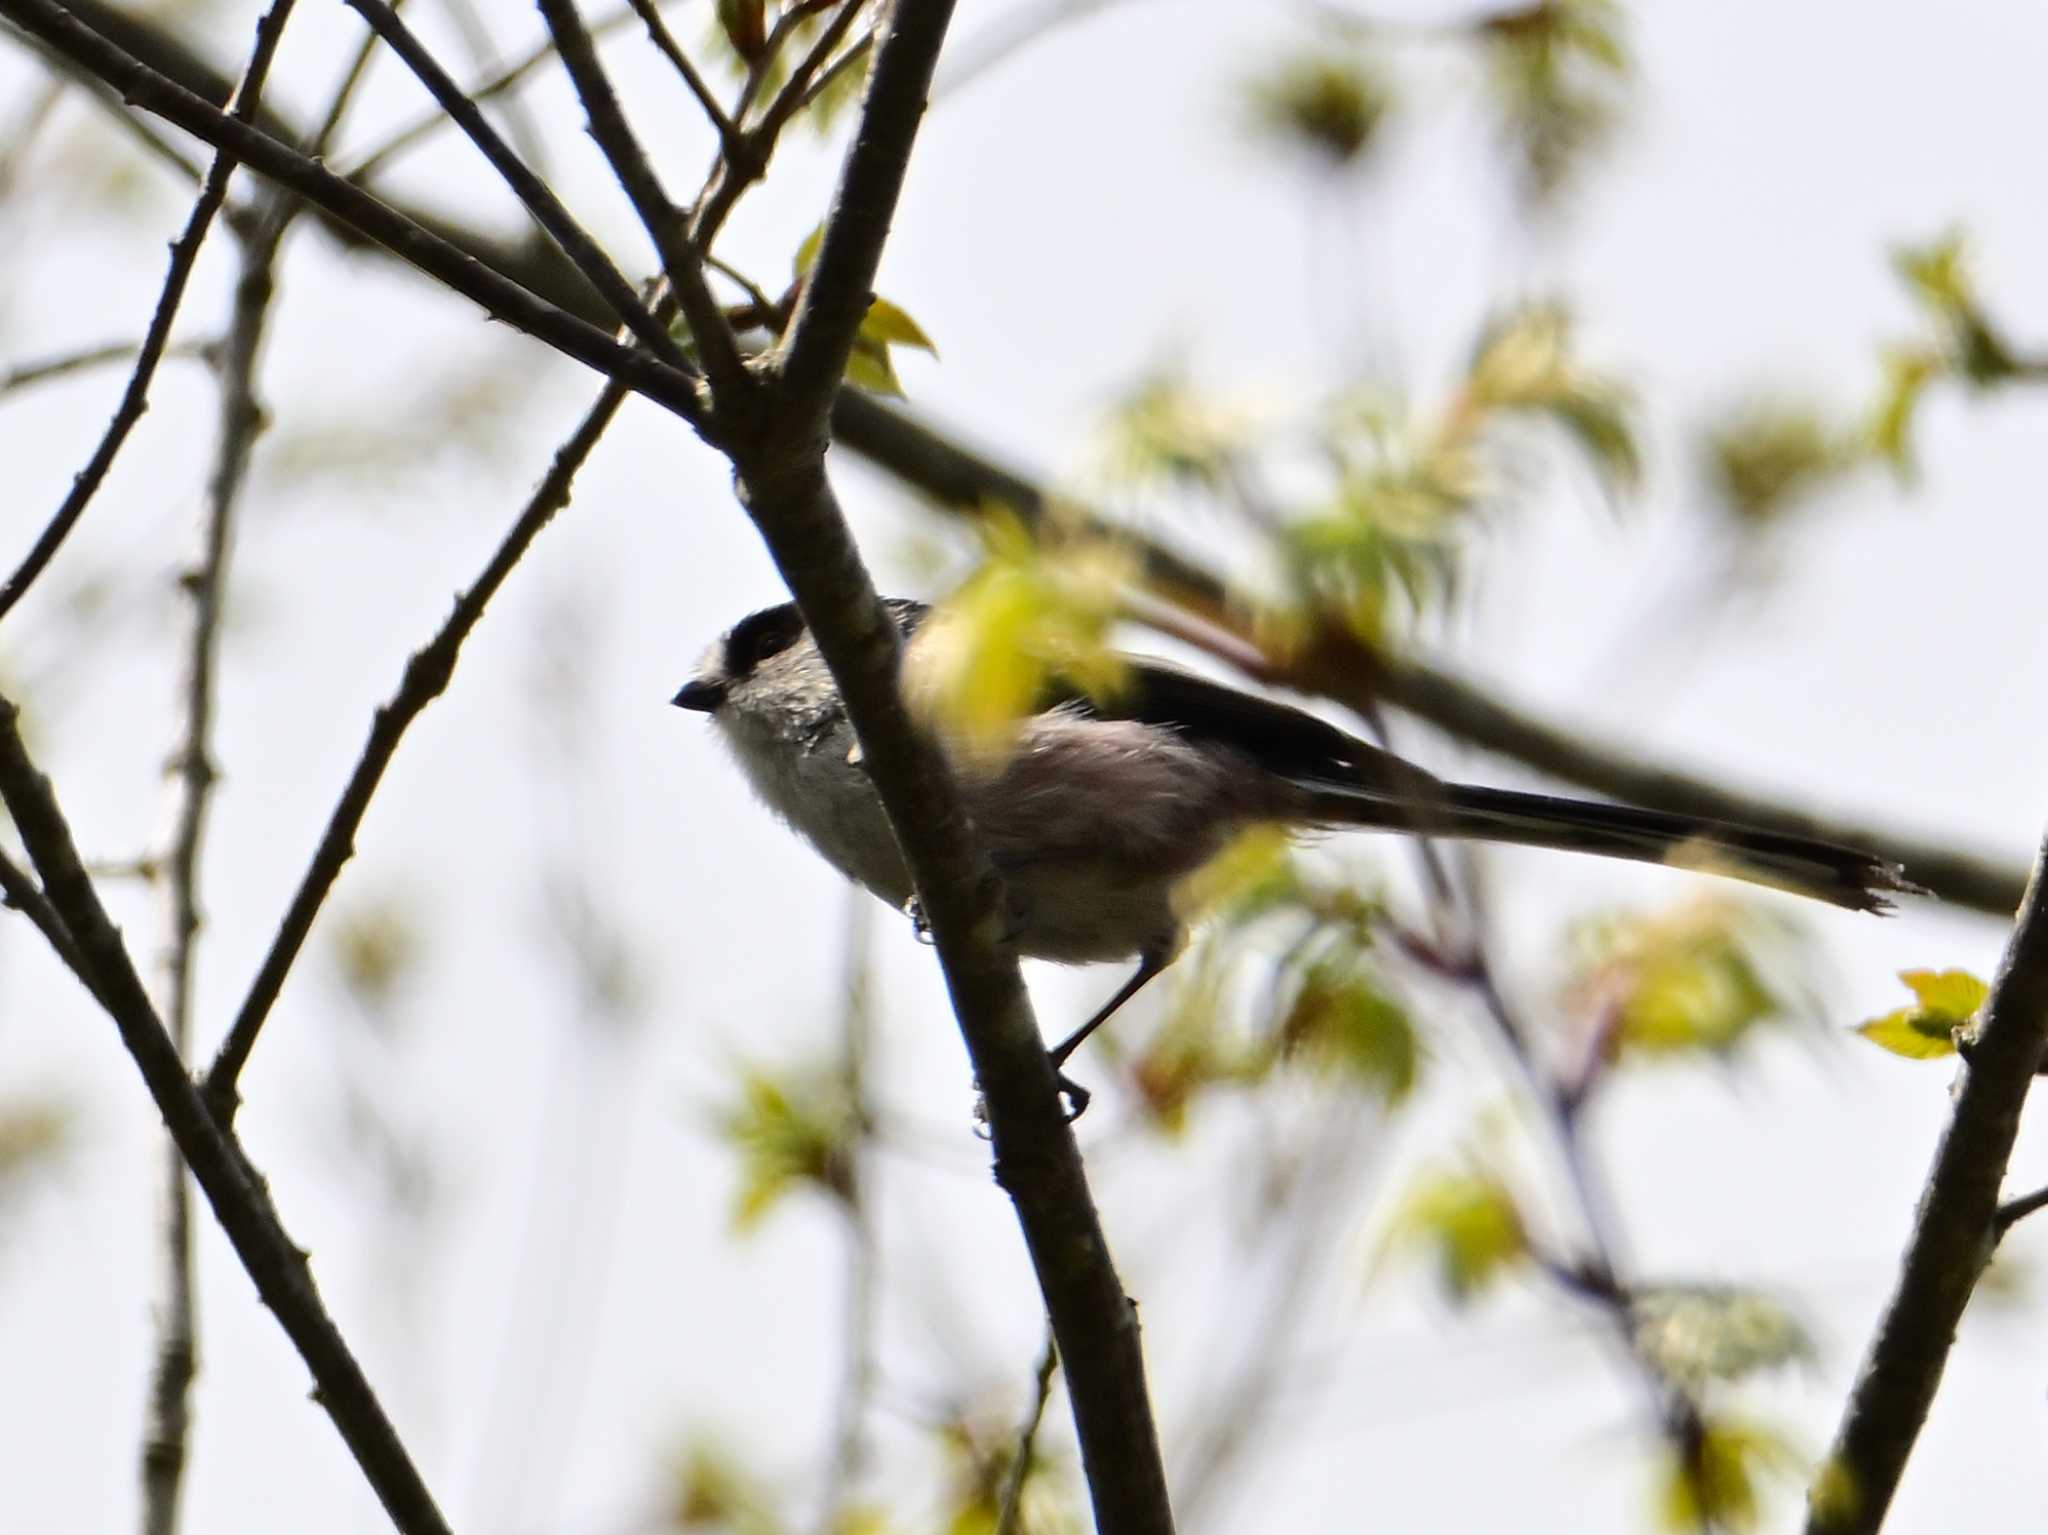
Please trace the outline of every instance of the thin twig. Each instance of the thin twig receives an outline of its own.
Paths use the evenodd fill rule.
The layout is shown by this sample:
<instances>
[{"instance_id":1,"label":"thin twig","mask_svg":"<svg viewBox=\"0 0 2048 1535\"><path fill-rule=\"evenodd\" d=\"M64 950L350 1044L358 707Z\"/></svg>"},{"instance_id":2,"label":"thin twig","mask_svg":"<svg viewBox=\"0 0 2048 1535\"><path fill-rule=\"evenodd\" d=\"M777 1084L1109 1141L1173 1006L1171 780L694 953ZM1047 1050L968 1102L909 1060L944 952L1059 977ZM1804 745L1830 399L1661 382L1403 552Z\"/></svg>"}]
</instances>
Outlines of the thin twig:
<instances>
[{"instance_id":1,"label":"thin twig","mask_svg":"<svg viewBox=\"0 0 2048 1535\"><path fill-rule=\"evenodd\" d=\"M180 738L171 756L172 830L164 865L166 922L158 1013L165 1020L172 1048L183 1060L191 1037L195 944L200 925L198 876L205 821L215 774L210 751L220 628L233 508L262 417L252 395L254 369L272 293L271 262L276 246L258 236L241 240L243 266L220 372L220 407L215 468L210 481L197 561L179 583L193 603ZM154 1343L141 1444L139 1469L144 1535L175 1535L190 1432L190 1395L197 1357L190 1201L184 1157L176 1139L167 1137L161 1151ZM253 122L269 69L295 0L276 0L258 23L252 55L229 109L231 117ZM222 196L236 162L225 152L216 155L202 195Z\"/></svg>"},{"instance_id":2,"label":"thin twig","mask_svg":"<svg viewBox=\"0 0 2048 1535\"><path fill-rule=\"evenodd\" d=\"M447 687L464 643L500 587L544 527L569 500L574 478L624 400L625 388L610 384L555 455L551 468L473 584L457 600L448 618L430 642L410 658L397 691L375 714L364 749L339 798L302 880L205 1080L205 1094L225 1124L231 1121L237 1101L239 1076L330 889L354 851L354 839L373 796L411 723Z\"/></svg>"},{"instance_id":3,"label":"thin twig","mask_svg":"<svg viewBox=\"0 0 2048 1535\"><path fill-rule=\"evenodd\" d=\"M343 226L479 304L493 315L698 426L705 419L696 377L621 341L580 314L544 299L471 253L272 137L233 120L200 95L180 85L72 17L61 0L0 0L0 13L45 40L86 73L117 87L136 105L240 156L245 164L293 192ZM517 259L495 250L490 253L503 265L519 267Z\"/></svg>"},{"instance_id":4,"label":"thin twig","mask_svg":"<svg viewBox=\"0 0 2048 1535\"><path fill-rule=\"evenodd\" d=\"M1019 1429L1017 1445L1007 1472L998 1511L995 1535L1020 1535L1024 1490L1035 1460L1036 1440L1050 1396L1052 1383L1058 1364L1058 1351L1053 1337L1049 1331L1035 1372L1033 1397Z\"/></svg>"},{"instance_id":5,"label":"thin twig","mask_svg":"<svg viewBox=\"0 0 2048 1535\"><path fill-rule=\"evenodd\" d=\"M83 515L128 436L147 408L147 395L202 244L224 198L228 177L238 161L230 152L217 152L180 237L173 242L168 272L121 400L91 457L75 477L72 488L12 575L0 587L0 620L14 608L44 570ZM265 27L279 9L289 13L289 2L266 14ZM231 107L231 114L246 124L248 115ZM260 83L261 75L253 62L249 77Z\"/></svg>"},{"instance_id":6,"label":"thin twig","mask_svg":"<svg viewBox=\"0 0 2048 1535\"><path fill-rule=\"evenodd\" d=\"M505 97L500 109L505 121L507 134L522 158L546 179L547 140L534 112L522 96L515 94ZM499 68L496 41L472 0L441 0L442 9L448 14L469 50L471 64L478 70Z\"/></svg>"},{"instance_id":7,"label":"thin twig","mask_svg":"<svg viewBox=\"0 0 2048 1535\"><path fill-rule=\"evenodd\" d=\"M308 153L316 158L323 157L328 153L354 95L367 74L369 64L376 53L379 40L374 31L366 31L330 100L329 108L308 144ZM403 4L405 0L393 0L394 11Z\"/></svg>"},{"instance_id":8,"label":"thin twig","mask_svg":"<svg viewBox=\"0 0 2048 1535\"><path fill-rule=\"evenodd\" d=\"M654 0L630 0L634 12L642 19L652 44L671 63L711 122L726 152L730 153L738 133L736 126L717 100L707 83L661 19Z\"/></svg>"},{"instance_id":9,"label":"thin twig","mask_svg":"<svg viewBox=\"0 0 2048 1535\"><path fill-rule=\"evenodd\" d=\"M2048 883L2041 877L2048 844L2044 844L1978 1025L1977 1036L1953 1096L1953 1114L1936 1150L1893 1292L1876 1327L1832 1446L1809 1493L1807 1535L1865 1535L1880 1528L1939 1384L1962 1315L1996 1243L2000 1188L2018 1130L2020 1114L2048 1041Z\"/></svg>"},{"instance_id":10,"label":"thin twig","mask_svg":"<svg viewBox=\"0 0 2048 1535\"><path fill-rule=\"evenodd\" d=\"M891 8L822 235L820 253L758 422L720 438L740 481L744 501L838 686L868 771L914 879L986 1107L997 1182L1011 1195L1063 1361L1097 1527L1105 1535L1167 1535L1173 1526L1133 1305L1118 1277L1018 968L1001 883L978 842L941 747L914 723L898 684L900 637L881 605L823 469L826 425L898 200L953 0L900 0Z\"/></svg>"},{"instance_id":11,"label":"thin twig","mask_svg":"<svg viewBox=\"0 0 2048 1535\"><path fill-rule=\"evenodd\" d=\"M876 1376L875 1327L880 1254L868 1184L873 1115L867 1075L874 1027L872 946L874 904L864 891L852 886L848 891L844 993L841 1017L841 1070L853 1132L844 1150L844 1180L839 1186L841 1210L847 1225L843 1345L845 1351L835 1413L834 1445L820 1528L827 1533L841 1528L856 1496L868 1453L867 1416Z\"/></svg>"},{"instance_id":12,"label":"thin twig","mask_svg":"<svg viewBox=\"0 0 2048 1535\"><path fill-rule=\"evenodd\" d=\"M0 395L27 388L106 364L136 358L143 343L130 341L102 344L17 365L0 373ZM205 348L201 343L180 343L163 348L163 358L200 356Z\"/></svg>"},{"instance_id":13,"label":"thin twig","mask_svg":"<svg viewBox=\"0 0 2048 1535\"><path fill-rule=\"evenodd\" d=\"M771 141L806 103L814 79L850 30L863 8L864 0L846 0L834 14L780 88L775 97L750 131ZM866 43L871 46L873 40L871 33ZM861 49L847 51L852 56Z\"/></svg>"},{"instance_id":14,"label":"thin twig","mask_svg":"<svg viewBox=\"0 0 2048 1535\"><path fill-rule=\"evenodd\" d=\"M837 56L832 62L803 92L790 113L792 117L810 108L831 89L848 70L858 65L871 52L875 39L875 32L871 29Z\"/></svg>"},{"instance_id":15,"label":"thin twig","mask_svg":"<svg viewBox=\"0 0 2048 1535\"><path fill-rule=\"evenodd\" d=\"M313 1377L316 1401L327 1411L398 1529L410 1535L446 1535L447 1524L344 1340L323 1307L304 1252L283 1229L269 1200L266 1184L207 1107L155 1010L119 935L84 870L68 825L47 780L28 755L19 731L17 705L0 696L0 791L54 908L73 937L80 959L95 979L93 990L109 1013L174 1138L257 1291L293 1342Z\"/></svg>"},{"instance_id":16,"label":"thin twig","mask_svg":"<svg viewBox=\"0 0 2048 1535\"><path fill-rule=\"evenodd\" d=\"M369 181L394 158L449 124L451 120L445 112L438 110L425 114L352 160L343 173L351 180ZM541 66L555 58L555 44L551 37L531 49L527 54L466 92L469 99L480 104L504 94L526 82ZM617 8L591 25L592 35L602 37L634 20L637 12L631 4ZM669 0L651 0L657 5Z\"/></svg>"},{"instance_id":17,"label":"thin twig","mask_svg":"<svg viewBox=\"0 0 2048 1535\"><path fill-rule=\"evenodd\" d=\"M1999 1206L1994 1219L1994 1241L2001 1240L2005 1234L2014 1224L2043 1208L2048 1208L2048 1186L2028 1194L2008 1201Z\"/></svg>"},{"instance_id":18,"label":"thin twig","mask_svg":"<svg viewBox=\"0 0 2048 1535\"><path fill-rule=\"evenodd\" d=\"M84 964L68 929L33 878L4 854L0 852L0 895L4 895L6 905L22 912L37 927L58 957L91 994L97 996L96 981Z\"/></svg>"},{"instance_id":19,"label":"thin twig","mask_svg":"<svg viewBox=\"0 0 2048 1535\"><path fill-rule=\"evenodd\" d=\"M678 370L689 370L691 363L643 303L637 291L547 185L523 162L385 0L346 0L414 73L442 108L462 129L546 233L604 297L622 323L657 356Z\"/></svg>"},{"instance_id":20,"label":"thin twig","mask_svg":"<svg viewBox=\"0 0 2048 1535\"><path fill-rule=\"evenodd\" d=\"M665 276L691 334L715 401L723 394L736 410L757 392L732 332L708 285L697 243L692 237L685 212L669 199L650 161L625 116L573 0L538 0L538 6L585 112L592 135L634 207L660 257Z\"/></svg>"}]
</instances>

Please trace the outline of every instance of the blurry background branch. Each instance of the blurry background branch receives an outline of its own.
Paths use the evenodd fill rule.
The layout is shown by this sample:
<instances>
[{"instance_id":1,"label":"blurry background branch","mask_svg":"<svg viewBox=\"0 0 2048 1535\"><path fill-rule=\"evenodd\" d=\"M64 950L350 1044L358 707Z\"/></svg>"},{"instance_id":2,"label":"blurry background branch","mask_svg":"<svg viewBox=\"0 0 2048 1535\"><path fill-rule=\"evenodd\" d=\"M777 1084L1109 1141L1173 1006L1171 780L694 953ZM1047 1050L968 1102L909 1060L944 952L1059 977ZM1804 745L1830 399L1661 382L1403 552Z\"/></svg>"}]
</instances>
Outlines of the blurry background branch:
<instances>
[{"instance_id":1,"label":"blurry background branch","mask_svg":"<svg viewBox=\"0 0 2048 1535\"><path fill-rule=\"evenodd\" d=\"M1987 1002L1978 1015L1947 1128L1938 1144L1892 1292L1868 1347L1832 1446L1810 1485L1808 1535L1867 1535L1880 1529L1941 1381L1964 1312L2001 1236L1999 1197L2024 1107L2048 1043L2048 889L2041 878L2046 848L2040 854Z\"/></svg>"}]
</instances>

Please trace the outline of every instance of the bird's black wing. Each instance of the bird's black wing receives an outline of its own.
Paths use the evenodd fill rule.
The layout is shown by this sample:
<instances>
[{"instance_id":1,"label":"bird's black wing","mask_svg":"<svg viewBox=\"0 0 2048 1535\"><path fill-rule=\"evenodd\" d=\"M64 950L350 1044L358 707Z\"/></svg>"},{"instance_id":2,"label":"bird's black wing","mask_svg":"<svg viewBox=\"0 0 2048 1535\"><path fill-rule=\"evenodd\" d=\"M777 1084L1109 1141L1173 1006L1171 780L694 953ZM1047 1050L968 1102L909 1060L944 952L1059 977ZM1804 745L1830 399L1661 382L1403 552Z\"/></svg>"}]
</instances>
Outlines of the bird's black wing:
<instances>
[{"instance_id":1,"label":"bird's black wing","mask_svg":"<svg viewBox=\"0 0 2048 1535\"><path fill-rule=\"evenodd\" d=\"M1051 679L1039 707L1062 705L1089 716L1109 720L1132 720L1170 728L1192 741L1228 746L1272 772L1297 781L1428 794L1440 788L1437 780L1422 770L1301 709L1236 689L1161 662L1135 661L1128 667L1123 688L1104 696L1090 697L1064 679Z\"/></svg>"}]
</instances>

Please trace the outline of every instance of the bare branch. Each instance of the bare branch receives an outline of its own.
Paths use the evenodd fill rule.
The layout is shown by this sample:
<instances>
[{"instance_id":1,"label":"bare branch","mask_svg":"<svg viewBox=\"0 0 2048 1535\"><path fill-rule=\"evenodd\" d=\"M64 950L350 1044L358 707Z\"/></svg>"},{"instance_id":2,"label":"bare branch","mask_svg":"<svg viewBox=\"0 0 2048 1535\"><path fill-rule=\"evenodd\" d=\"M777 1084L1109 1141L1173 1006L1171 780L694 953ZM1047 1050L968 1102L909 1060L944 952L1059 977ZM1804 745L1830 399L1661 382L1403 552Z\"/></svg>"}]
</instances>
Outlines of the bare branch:
<instances>
[{"instance_id":1,"label":"bare branch","mask_svg":"<svg viewBox=\"0 0 2048 1535\"><path fill-rule=\"evenodd\" d=\"M653 0L630 0L633 11L642 19L651 42L673 66L713 125L726 152L730 155L738 131L697 69L679 45L661 18Z\"/></svg>"},{"instance_id":2,"label":"bare branch","mask_svg":"<svg viewBox=\"0 0 2048 1535\"><path fill-rule=\"evenodd\" d=\"M543 181L521 160L385 0L346 0L421 81L445 112L459 125L551 239L604 297L622 323L662 360L681 371L690 371L688 359L644 304L634 287Z\"/></svg>"},{"instance_id":3,"label":"bare branch","mask_svg":"<svg viewBox=\"0 0 2048 1535\"><path fill-rule=\"evenodd\" d=\"M445 1535L447 1527L403 1444L321 1301L304 1253L281 1227L262 1178L209 1112L153 1006L117 931L100 903L50 786L21 741L16 704L0 696L0 791L56 911L72 934L79 957L97 982L92 988L108 1011L167 1125L249 1276L308 1366L319 1405L327 1411L398 1529L410 1535Z\"/></svg>"},{"instance_id":4,"label":"bare branch","mask_svg":"<svg viewBox=\"0 0 2048 1535\"><path fill-rule=\"evenodd\" d=\"M259 130L229 118L201 96L181 86L73 18L65 7L80 0L0 0L0 14L48 42L82 70L117 87L133 102L209 142L227 147L251 168L293 192L343 226L480 304L492 315L641 394L697 426L705 419L694 376L622 343L589 320L545 300L485 261ZM504 266L531 266L508 252L490 252Z\"/></svg>"},{"instance_id":5,"label":"bare branch","mask_svg":"<svg viewBox=\"0 0 2048 1535\"><path fill-rule=\"evenodd\" d=\"M426 113L357 158L345 173L350 180L369 181L399 154L412 147L451 122L445 111ZM466 92L468 99L479 104L516 89L557 54L552 37L531 49L527 54ZM594 36L603 36L633 20L637 13L631 4L614 10L590 26ZM649 0L658 5L666 0Z\"/></svg>"},{"instance_id":6,"label":"bare branch","mask_svg":"<svg viewBox=\"0 0 2048 1535\"><path fill-rule=\"evenodd\" d=\"M201 925L197 880L206 816L215 775L210 749L219 634L233 509L262 417L253 397L253 374L273 290L270 270L276 242L258 235L241 240L243 266L220 373L221 402L214 473L211 477L198 559L179 583L193 604L180 739L169 758L173 801L171 842L164 858L166 927L159 1010L180 1059L187 1053L192 1026L194 944ZM184 1157L175 1139L166 1138L161 1151L155 1338L141 1443L139 1473L145 1535L175 1535L190 1428L190 1394L197 1354L190 1202ZM251 121L295 0L277 0L258 22L251 58L229 107L232 118ZM221 151L209 169L200 201L212 195L217 206L236 161Z\"/></svg>"},{"instance_id":7,"label":"bare branch","mask_svg":"<svg viewBox=\"0 0 2048 1535\"><path fill-rule=\"evenodd\" d=\"M1058 1364L1058 1353L1054 1338L1048 1333L1040 1360L1034 1373L1033 1397L1019 1430L1017 1446L1006 1476L994 1535L1020 1535L1023 1492L1034 1463L1037 1437L1050 1396L1052 1383Z\"/></svg>"},{"instance_id":8,"label":"bare branch","mask_svg":"<svg viewBox=\"0 0 2048 1535\"><path fill-rule=\"evenodd\" d=\"M67 927L31 876L0 852L0 893L6 905L22 912L37 928L62 962L97 999L97 981L86 968Z\"/></svg>"},{"instance_id":9,"label":"bare branch","mask_svg":"<svg viewBox=\"0 0 2048 1535\"><path fill-rule=\"evenodd\" d=\"M134 359L141 350L141 342L117 342L93 346L20 364L0 372L0 395L27 388L106 364ZM181 343L164 347L162 354L164 359L199 356L205 348L199 343Z\"/></svg>"},{"instance_id":10,"label":"bare branch","mask_svg":"<svg viewBox=\"0 0 2048 1535\"><path fill-rule=\"evenodd\" d=\"M1999 1191L2017 1133L2020 1114L2048 1041L2048 887L2043 880L2043 845L1956 1089L1950 1121L1938 1145L1895 1285L1869 1346L1835 1439L1809 1494L1808 1535L1856 1535L1879 1530L1941 1378L1958 1324L1999 1235Z\"/></svg>"},{"instance_id":11,"label":"bare branch","mask_svg":"<svg viewBox=\"0 0 2048 1535\"><path fill-rule=\"evenodd\" d=\"M875 276L908 165L909 149L928 103L929 71L911 81L882 74L888 56L902 58L901 42L930 11L937 11L941 34L951 5L941 2L930 5L899 4L889 18L862 113L860 130L853 139L823 230L816 259L800 295L777 360L784 407L796 410L808 431L822 433L850 350L872 300Z\"/></svg>"},{"instance_id":12,"label":"bare branch","mask_svg":"<svg viewBox=\"0 0 2048 1535\"><path fill-rule=\"evenodd\" d=\"M1118 1279L1009 940L1002 887L974 832L939 744L915 726L899 687L900 641L847 529L823 469L827 417L868 299L952 7L951 0L899 0L878 43L862 115L846 156L808 291L794 318L763 430L726 437L746 504L838 684L868 769L912 873L945 972L952 1003L985 1097L997 1178L1014 1202L1063 1361L1098 1528L1108 1535L1171 1531L1172 1521L1132 1304Z\"/></svg>"},{"instance_id":13,"label":"bare branch","mask_svg":"<svg viewBox=\"0 0 2048 1535\"><path fill-rule=\"evenodd\" d=\"M168 272L121 400L86 466L75 476L72 488L15 571L0 588L0 620L20 601L54 556L90 504L130 432L147 409L147 395L202 244L223 201L229 176L238 161L224 150L215 156L181 235L172 245ZM283 0L259 25L259 45L230 112L235 121L246 123L252 116L275 41L273 18L290 12L290 0Z\"/></svg>"},{"instance_id":14,"label":"bare branch","mask_svg":"<svg viewBox=\"0 0 2048 1535\"><path fill-rule=\"evenodd\" d=\"M698 248L681 209L670 200L620 106L591 39L572 0L537 0L587 117L590 131L625 191L659 254L667 281L692 335L715 399L722 394L736 407L757 393L732 333L709 288Z\"/></svg>"},{"instance_id":15,"label":"bare branch","mask_svg":"<svg viewBox=\"0 0 2048 1535\"><path fill-rule=\"evenodd\" d=\"M502 584L542 530L569 499L574 478L626 397L624 386L611 383L558 451L547 474L473 584L458 598L447 620L429 643L410 658L397 692L375 713L366 745L344 788L278 931L205 1079L205 1095L223 1124L231 1122L237 1102L239 1076L327 895L354 850L354 840L370 802L411 723L447 686L465 641Z\"/></svg>"}]
</instances>

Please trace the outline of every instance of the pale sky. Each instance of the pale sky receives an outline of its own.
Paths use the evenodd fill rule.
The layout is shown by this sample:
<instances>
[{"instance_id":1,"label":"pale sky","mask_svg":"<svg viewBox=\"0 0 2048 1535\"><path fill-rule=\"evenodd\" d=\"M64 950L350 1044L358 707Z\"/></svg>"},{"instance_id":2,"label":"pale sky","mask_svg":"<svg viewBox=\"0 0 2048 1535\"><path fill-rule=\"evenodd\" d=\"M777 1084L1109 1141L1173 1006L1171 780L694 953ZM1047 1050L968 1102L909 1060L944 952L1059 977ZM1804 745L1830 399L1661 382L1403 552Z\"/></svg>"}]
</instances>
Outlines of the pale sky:
<instances>
[{"instance_id":1,"label":"pale sky","mask_svg":"<svg viewBox=\"0 0 2048 1535\"><path fill-rule=\"evenodd\" d=\"M1750 389L1861 399L1881 341L1914 325L1886 252L1961 225L1993 308L2024 338L2048 336L2048 206L2040 199L2048 14L2000 3L1632 6L1638 103L1561 226L1531 243L1508 212L1471 81L1441 59L1417 62L1396 141L1362 182L1291 173L1245 143L1235 88L1272 46L1262 7L1133 0L1059 32L932 111L879 279L940 347L902 368L913 405L1039 475L1083 474L1104 405L1161 359L1262 409L1306 402L1371 359L1440 380L1502 297L1561 290L1583 313L1588 350L1632 379L1655 426L1648 493L1618 517L1573 494L1542 496L1482 555L1473 607L1442 648L1527 705L1747 786L2026 858L2048 814L2048 636L2040 626L2039 401L1937 399L1922 424L1917 492L1867 480L1781 540L1776 588L1669 642L1658 620L1711 562L1680 433ZM728 1230L734 1161L705 1126L739 1059L802 1060L836 1037L848 900L834 875L755 803L700 721L665 704L709 638L778 590L717 457L664 413L630 408L398 757L328 916L400 899L419 917L423 959L387 1033L360 1027L318 932L248 1070L242 1129L330 1303L457 1529L607 1535L643 1526L665 1457L692 1427L713 1427L814 1518L838 1380L845 1235L830 1209L798 1196L743 1240ZM262 389L278 415L244 508L223 682L199 1013L209 1052L261 954L378 703L481 562L597 386L459 303L298 231ZM1409 1115L1336 1135L1354 1210L1299 1303L1301 1373L1235 1478L1189 1529L1646 1529L1642 1398L1567 1306L1512 1291L1454 1317L1417 1284L1370 1275L1375 1201L1500 1094L1471 1022L1446 1017L1431 1088ZM1643 1072L1603 1101L1593 1127L1638 1274L1756 1284L1793 1305L1822 1345L1810 1373L1731 1398L1815 1454L1827 1444L1944 1120L1947 1067L1900 1063L1859 1042L1784 1038L1744 1053L1737 1070ZM58 1092L81 1116L62 1170L0 1225L0 1441L9 1530L129 1529L147 1349L154 1115L112 1030L19 919L0 921L0 1093ZM878 1092L900 1135L874 1162L882 1287L877 1442L899 1468L937 1394L973 1387L1005 1423L1023 1409L1042 1330L1015 1223L973 1136L968 1075L931 954L877 907ZM106 490L0 648L85 849L118 860L157 832L179 625L161 575L195 523L214 404L203 373L172 362ZM1102 1094L1080 1133L1127 1286L1140 1302L1170 1468L1284 1256L1250 1249L1251 1214L1215 1196L1239 1155L1309 1099L1215 1106L1176 1144L1134 1129L1103 1058L1082 1055ZM375 1530L382 1515L224 1241L201 1219L202 1355L185 1527L215 1532ZM1902 1532L2039 1527L2048 1352L2033 1300L1971 1313L1888 1528ZM141 332L187 195L152 167L125 222L90 221L87 184L0 235L0 364ZM1832 1027L1900 1005L1899 968L1994 967L2002 925L1913 905L1892 921L1815 913ZM380 434L479 352L522 381L487 447L456 440L409 473L308 478L288 457L345 424ZM59 500L121 387L108 371L0 402L7 563ZM1515 980L1541 999L1563 925L1615 900L1682 897L1692 877L1501 853L1491 862ZM800 135L720 249L773 287L822 207L836 155ZM565 879L586 888L632 948L645 1007L618 1031L583 1013L548 903ZM833 465L883 587L925 596L949 534L845 454ZM558 84L533 92L560 188L636 272L647 253ZM342 1117L352 1089L429 1152L433 1215L394 1218ZM708 138L676 84L626 38L611 49L644 135L691 186ZM359 24L333 0L305 0L272 89L302 106L323 96ZM509 199L452 134L408 164L401 185L510 230ZM386 58L352 118L357 145L418 112L418 88ZM1048 1033L1092 1007L1118 977L1029 967ZM223 243L203 262L182 335L218 324L232 267ZM24 176L91 163L75 98ZM64 599L90 578L112 583L119 629L69 627ZM1502 783L1516 770L1405 730L1435 766ZM2048 1143L2030 1122L2013 1161L2012 1192L2048 1183ZM138 960L154 953L154 905L124 888L118 911ZM40 76L0 50L0 120L12 121ZM928 1514L907 1472L892 1482L906 1529ZM1016 5L962 6L961 43ZM2031 1267L2045 1239L2022 1227L2009 1251ZM539 29L523 10L502 34L517 52ZM1792 1527L1797 1493L1782 1489L1766 1527Z\"/></svg>"}]
</instances>

